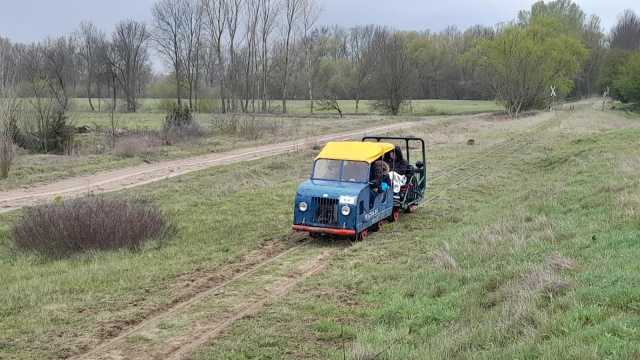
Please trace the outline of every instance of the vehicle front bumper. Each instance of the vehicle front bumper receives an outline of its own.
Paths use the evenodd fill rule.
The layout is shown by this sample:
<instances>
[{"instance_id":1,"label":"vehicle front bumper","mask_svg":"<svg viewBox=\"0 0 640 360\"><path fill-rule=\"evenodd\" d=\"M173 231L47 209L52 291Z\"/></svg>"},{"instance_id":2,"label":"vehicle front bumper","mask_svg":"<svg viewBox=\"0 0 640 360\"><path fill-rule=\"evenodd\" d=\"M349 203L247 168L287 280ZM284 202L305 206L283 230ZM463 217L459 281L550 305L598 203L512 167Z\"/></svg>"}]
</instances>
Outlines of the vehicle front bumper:
<instances>
[{"instance_id":1,"label":"vehicle front bumper","mask_svg":"<svg viewBox=\"0 0 640 360\"><path fill-rule=\"evenodd\" d=\"M343 229L329 228L317 227L301 225L293 225L293 230L298 232L317 233L334 235L339 236L355 236L357 231L350 229Z\"/></svg>"}]
</instances>

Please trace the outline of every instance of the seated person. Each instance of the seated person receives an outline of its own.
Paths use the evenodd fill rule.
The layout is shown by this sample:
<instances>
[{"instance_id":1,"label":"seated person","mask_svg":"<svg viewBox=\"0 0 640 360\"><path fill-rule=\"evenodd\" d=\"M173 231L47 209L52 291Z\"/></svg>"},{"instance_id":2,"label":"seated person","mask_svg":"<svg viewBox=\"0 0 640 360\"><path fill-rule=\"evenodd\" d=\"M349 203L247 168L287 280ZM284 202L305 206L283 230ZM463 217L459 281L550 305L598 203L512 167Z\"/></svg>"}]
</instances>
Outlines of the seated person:
<instances>
[{"instance_id":1,"label":"seated person","mask_svg":"<svg viewBox=\"0 0 640 360\"><path fill-rule=\"evenodd\" d=\"M403 156L402 150L400 146L396 146L394 150L389 153L390 159L391 170L401 175L405 175L408 169L409 169L409 165L406 161Z\"/></svg>"},{"instance_id":2,"label":"seated person","mask_svg":"<svg viewBox=\"0 0 640 360\"><path fill-rule=\"evenodd\" d=\"M383 193L387 191L391 185L391 180L389 176L389 167L383 160L378 160L374 162L371 168L371 175L372 189L379 193Z\"/></svg>"}]
</instances>

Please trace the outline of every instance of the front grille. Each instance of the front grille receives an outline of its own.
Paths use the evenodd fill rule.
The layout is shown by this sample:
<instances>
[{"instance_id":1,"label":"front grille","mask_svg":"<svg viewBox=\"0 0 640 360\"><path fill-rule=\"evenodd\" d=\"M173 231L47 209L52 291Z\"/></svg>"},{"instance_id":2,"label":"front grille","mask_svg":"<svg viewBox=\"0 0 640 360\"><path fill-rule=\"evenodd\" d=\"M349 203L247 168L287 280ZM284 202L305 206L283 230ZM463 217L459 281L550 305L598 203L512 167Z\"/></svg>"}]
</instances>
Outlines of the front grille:
<instances>
[{"instance_id":1,"label":"front grille","mask_svg":"<svg viewBox=\"0 0 640 360\"><path fill-rule=\"evenodd\" d=\"M315 206L314 222L318 224L329 225L338 225L338 199L331 199L327 198L313 197L314 208Z\"/></svg>"}]
</instances>

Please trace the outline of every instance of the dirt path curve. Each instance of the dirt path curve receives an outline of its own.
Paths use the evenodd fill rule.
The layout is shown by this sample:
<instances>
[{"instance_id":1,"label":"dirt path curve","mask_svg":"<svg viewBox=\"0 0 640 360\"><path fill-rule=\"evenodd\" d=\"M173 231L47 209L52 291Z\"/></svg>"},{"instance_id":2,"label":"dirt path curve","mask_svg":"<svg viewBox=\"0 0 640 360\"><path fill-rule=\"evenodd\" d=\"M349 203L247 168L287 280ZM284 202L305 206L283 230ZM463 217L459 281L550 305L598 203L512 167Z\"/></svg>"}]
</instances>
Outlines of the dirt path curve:
<instances>
[{"instance_id":1,"label":"dirt path curve","mask_svg":"<svg viewBox=\"0 0 640 360\"><path fill-rule=\"evenodd\" d=\"M428 121L413 121L325 135L318 136L269 145L240 149L222 153L210 154L177 160L166 161L109 171L85 176L70 178L53 183L29 188L12 190L0 193L0 214L27 206L31 206L49 202L57 197L71 198L90 193L103 193L126 189L159 181L215 166L254 160L279 154L298 151L308 148L317 144L323 144L330 141L351 139L371 134L380 134L410 128L428 123Z\"/></svg>"}]
</instances>

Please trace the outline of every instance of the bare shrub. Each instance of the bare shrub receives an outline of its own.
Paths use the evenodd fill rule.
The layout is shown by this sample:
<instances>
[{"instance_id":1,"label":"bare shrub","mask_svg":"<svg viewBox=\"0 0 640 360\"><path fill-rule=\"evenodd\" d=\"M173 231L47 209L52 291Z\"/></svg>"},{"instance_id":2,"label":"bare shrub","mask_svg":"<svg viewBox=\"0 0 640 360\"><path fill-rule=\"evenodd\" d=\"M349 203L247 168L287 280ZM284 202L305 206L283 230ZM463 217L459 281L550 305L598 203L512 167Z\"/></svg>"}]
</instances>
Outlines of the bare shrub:
<instances>
[{"instance_id":1,"label":"bare shrub","mask_svg":"<svg viewBox=\"0 0 640 360\"><path fill-rule=\"evenodd\" d=\"M16 147L15 140L18 130L18 118L21 111L21 103L16 98L14 93L0 89L0 179L6 179L8 175L16 155Z\"/></svg>"},{"instance_id":2,"label":"bare shrub","mask_svg":"<svg viewBox=\"0 0 640 360\"><path fill-rule=\"evenodd\" d=\"M129 136L117 139L115 146L113 150L113 154L120 157L129 158L141 155L149 154L153 152L157 144L155 142L152 138L139 136Z\"/></svg>"},{"instance_id":3,"label":"bare shrub","mask_svg":"<svg viewBox=\"0 0 640 360\"><path fill-rule=\"evenodd\" d=\"M205 132L195 121L189 107L184 105L184 107L176 105L167 113L162 130L162 138L165 145L170 145L189 139L203 136Z\"/></svg>"},{"instance_id":4,"label":"bare shrub","mask_svg":"<svg viewBox=\"0 0 640 360\"><path fill-rule=\"evenodd\" d=\"M225 115L214 116L212 119L212 128L216 131L222 134L236 136L251 140L257 140L267 135L275 136L279 133L283 127L282 120L259 118L253 115L237 114L223 114Z\"/></svg>"},{"instance_id":5,"label":"bare shrub","mask_svg":"<svg viewBox=\"0 0 640 360\"><path fill-rule=\"evenodd\" d=\"M191 139L202 137L207 133L201 126L194 122L188 125L176 127L164 127L161 134L162 140L165 145L171 145Z\"/></svg>"},{"instance_id":6,"label":"bare shrub","mask_svg":"<svg viewBox=\"0 0 640 360\"><path fill-rule=\"evenodd\" d=\"M8 177L10 169L13 163L16 153L15 145L12 138L5 134L0 134L0 179L5 179Z\"/></svg>"},{"instance_id":7,"label":"bare shrub","mask_svg":"<svg viewBox=\"0 0 640 360\"><path fill-rule=\"evenodd\" d=\"M140 249L147 240L165 238L173 229L173 225L156 205L145 199L107 199L100 197L86 197L27 209L21 218L16 222L11 231L14 244L18 249L32 251L48 257L59 258L82 252L94 250L131 249Z\"/></svg>"}]
</instances>

